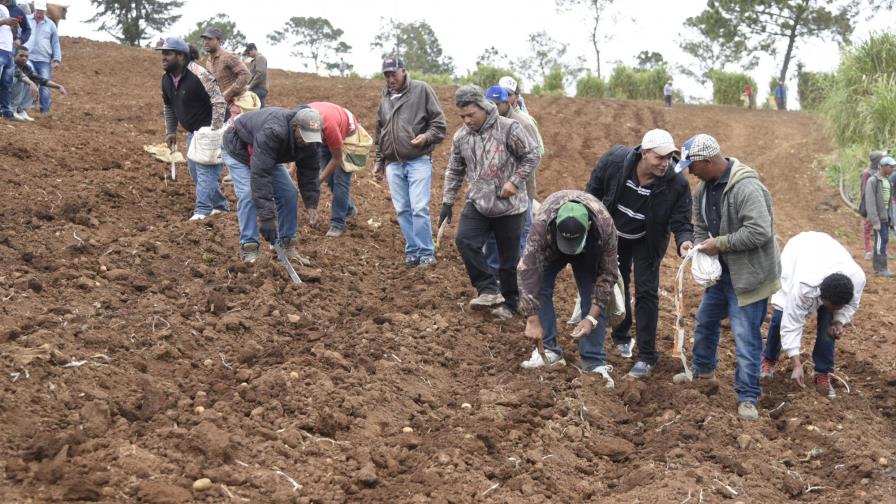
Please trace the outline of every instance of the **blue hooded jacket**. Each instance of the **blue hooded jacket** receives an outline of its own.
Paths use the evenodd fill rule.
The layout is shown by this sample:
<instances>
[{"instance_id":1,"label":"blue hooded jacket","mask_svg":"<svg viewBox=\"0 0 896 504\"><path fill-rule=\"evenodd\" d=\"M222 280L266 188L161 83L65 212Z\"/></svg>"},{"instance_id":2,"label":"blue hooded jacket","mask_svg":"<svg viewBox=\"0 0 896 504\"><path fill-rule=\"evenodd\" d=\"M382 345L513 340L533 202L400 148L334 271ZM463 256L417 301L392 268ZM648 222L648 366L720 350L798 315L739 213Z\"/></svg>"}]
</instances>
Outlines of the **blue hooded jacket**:
<instances>
[{"instance_id":1,"label":"blue hooded jacket","mask_svg":"<svg viewBox=\"0 0 896 504\"><path fill-rule=\"evenodd\" d=\"M12 0L9 6L8 5L9 16L16 19L19 24L19 30L14 38L18 40L23 44L28 41L31 35L31 27L27 19L27 16L23 10L17 5L15 0Z\"/></svg>"}]
</instances>

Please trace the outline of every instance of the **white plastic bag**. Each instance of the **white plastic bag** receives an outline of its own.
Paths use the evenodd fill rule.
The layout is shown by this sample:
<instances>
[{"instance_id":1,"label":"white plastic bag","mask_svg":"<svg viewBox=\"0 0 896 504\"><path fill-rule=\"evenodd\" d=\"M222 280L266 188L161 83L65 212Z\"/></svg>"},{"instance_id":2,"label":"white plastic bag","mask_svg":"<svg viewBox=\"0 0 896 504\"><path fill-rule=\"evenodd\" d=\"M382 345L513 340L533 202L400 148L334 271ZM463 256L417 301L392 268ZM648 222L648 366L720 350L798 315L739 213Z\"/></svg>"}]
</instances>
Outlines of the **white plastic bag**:
<instances>
[{"instance_id":1,"label":"white plastic bag","mask_svg":"<svg viewBox=\"0 0 896 504\"><path fill-rule=\"evenodd\" d=\"M202 127L192 135L192 139L189 146L187 155L188 159L197 163L205 165L214 165L220 163L220 156L223 137L223 129L214 130L209 127Z\"/></svg>"},{"instance_id":2,"label":"white plastic bag","mask_svg":"<svg viewBox=\"0 0 896 504\"><path fill-rule=\"evenodd\" d=\"M722 272L722 268L718 256L710 256L700 251L700 247L696 246L689 254L693 254L691 264L691 269L692 275L695 281L704 288L708 288L714 285L720 279Z\"/></svg>"}]
</instances>

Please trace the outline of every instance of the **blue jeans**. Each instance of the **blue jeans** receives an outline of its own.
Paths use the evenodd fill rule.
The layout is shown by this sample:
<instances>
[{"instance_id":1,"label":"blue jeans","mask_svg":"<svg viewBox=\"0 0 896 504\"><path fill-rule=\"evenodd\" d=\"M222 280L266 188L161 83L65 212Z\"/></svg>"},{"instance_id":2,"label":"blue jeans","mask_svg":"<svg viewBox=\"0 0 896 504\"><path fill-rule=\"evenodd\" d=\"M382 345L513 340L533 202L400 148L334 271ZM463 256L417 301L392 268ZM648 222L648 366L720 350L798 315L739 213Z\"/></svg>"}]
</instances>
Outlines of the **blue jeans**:
<instances>
[{"instance_id":1,"label":"blue jeans","mask_svg":"<svg viewBox=\"0 0 896 504\"><path fill-rule=\"evenodd\" d=\"M497 243L493 234L486 243L483 250L488 267L496 275L499 267L499 260L497 248ZM524 254L526 242L531 224L533 203L531 197L528 201L528 206L522 232L520 238L519 257L522 258Z\"/></svg>"},{"instance_id":2,"label":"blue jeans","mask_svg":"<svg viewBox=\"0 0 896 504\"><path fill-rule=\"evenodd\" d=\"M357 211L355 205L350 196L352 173L344 171L340 163L336 170L325 180L331 189L333 196L331 208L331 227L343 230L346 226L346 221L349 214ZM320 149L320 169L323 170L332 158L331 151L321 142Z\"/></svg>"},{"instance_id":3,"label":"blue jeans","mask_svg":"<svg viewBox=\"0 0 896 504\"><path fill-rule=\"evenodd\" d=\"M226 150L222 150L222 159L228 168L237 198L237 215L240 231L240 244L251 242L259 242L259 230L255 203L252 195L250 167L234 159ZM295 236L297 228L298 192L289 174L286 164L278 164L273 168L272 181L277 212L278 230L278 238L292 240Z\"/></svg>"},{"instance_id":4,"label":"blue jeans","mask_svg":"<svg viewBox=\"0 0 896 504\"><path fill-rule=\"evenodd\" d=\"M12 90L15 67L12 56L12 52L0 50L0 113L5 117L10 117L14 114L11 107L12 95Z\"/></svg>"},{"instance_id":5,"label":"blue jeans","mask_svg":"<svg viewBox=\"0 0 896 504\"><path fill-rule=\"evenodd\" d=\"M250 91L252 91L259 97L260 103L260 108L264 108L265 106L267 93L269 92L265 89L254 89Z\"/></svg>"},{"instance_id":6,"label":"blue jeans","mask_svg":"<svg viewBox=\"0 0 896 504\"><path fill-rule=\"evenodd\" d=\"M51 91L49 87L45 86L40 86L39 94L40 108L40 112L44 113L50 111L51 103ZM52 67L51 62L32 61L30 61L36 73L40 76L51 81L52 71Z\"/></svg>"},{"instance_id":7,"label":"blue jeans","mask_svg":"<svg viewBox=\"0 0 896 504\"><path fill-rule=\"evenodd\" d=\"M188 159L188 167L190 175L196 185L196 194L195 207L193 213L208 216L213 209L224 211L229 210L229 202L223 194L220 187L219 181L223 168L223 164L207 165L200 164ZM192 139L192 133L187 132L187 151Z\"/></svg>"},{"instance_id":8,"label":"blue jeans","mask_svg":"<svg viewBox=\"0 0 896 504\"><path fill-rule=\"evenodd\" d=\"M557 322L553 299L553 294L557 275L565 268L568 263L565 259L561 258L544 265L543 282L540 294L540 308L538 313L543 332L543 343L545 348L562 355L562 350L557 343ZM604 346L606 327L606 313L603 306L596 326L588 335L579 338L579 352L583 369L588 370L604 365L606 357ZM581 300L580 304L583 314L587 314L591 308L591 296L595 277L583 268L577 268L573 265L573 274Z\"/></svg>"},{"instance_id":9,"label":"blue jeans","mask_svg":"<svg viewBox=\"0 0 896 504\"><path fill-rule=\"evenodd\" d=\"M429 208L431 194L432 166L430 156L426 155L409 161L399 162L389 162L386 167L386 172L393 204L396 211L398 221L406 242L405 253L407 257L418 259L428 257L432 257L434 252L432 230Z\"/></svg>"},{"instance_id":10,"label":"blue jeans","mask_svg":"<svg viewBox=\"0 0 896 504\"><path fill-rule=\"evenodd\" d=\"M834 363L835 340L827 334L833 319L833 313L822 304L817 311L817 326L816 339L812 355L815 371L821 373L833 373ZM780 330L783 313L780 309L774 309L769 326L767 340L763 356L767 359L777 363L781 352L781 343Z\"/></svg>"},{"instance_id":11,"label":"blue jeans","mask_svg":"<svg viewBox=\"0 0 896 504\"><path fill-rule=\"evenodd\" d=\"M15 80L13 84L12 93L11 109L15 112L26 111L33 107L34 101L31 92L31 87L22 80Z\"/></svg>"},{"instance_id":12,"label":"blue jeans","mask_svg":"<svg viewBox=\"0 0 896 504\"><path fill-rule=\"evenodd\" d=\"M713 372L717 366L717 350L719 342L722 318L729 318L735 344L736 365L735 376L735 387L738 402L750 401L757 404L761 391L759 378L760 370L760 358L762 351L762 341L761 326L767 312L768 300L766 299L744 306L739 306L728 268L724 267L722 276L716 284L706 290L696 315L697 324L694 332L693 361L693 372L698 373Z\"/></svg>"}]
</instances>

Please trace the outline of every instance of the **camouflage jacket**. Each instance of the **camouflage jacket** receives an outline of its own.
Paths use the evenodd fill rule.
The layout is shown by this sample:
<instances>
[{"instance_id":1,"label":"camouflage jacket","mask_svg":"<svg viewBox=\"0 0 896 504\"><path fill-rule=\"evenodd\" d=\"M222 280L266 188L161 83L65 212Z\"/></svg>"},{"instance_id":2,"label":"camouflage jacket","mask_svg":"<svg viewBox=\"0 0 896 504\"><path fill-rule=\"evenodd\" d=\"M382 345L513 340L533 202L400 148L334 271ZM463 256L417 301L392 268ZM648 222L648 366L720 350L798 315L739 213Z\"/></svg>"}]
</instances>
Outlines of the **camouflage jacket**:
<instances>
[{"instance_id":1,"label":"camouflage jacket","mask_svg":"<svg viewBox=\"0 0 896 504\"><path fill-rule=\"evenodd\" d=\"M452 205L466 175L468 183L466 200L472 203L481 214L488 217L496 217L519 214L527 211L528 201L526 181L541 160L535 143L518 122L499 115L494 106L489 112L485 122L477 132L464 125L455 133L445 176L443 202ZM518 188L517 193L509 198L500 198L501 189L508 180Z\"/></svg>"},{"instance_id":2,"label":"camouflage jacket","mask_svg":"<svg viewBox=\"0 0 896 504\"><path fill-rule=\"evenodd\" d=\"M541 137L532 118L524 113L516 111L511 108L504 117L514 120L520 123L525 131L536 143L537 150L540 157L543 157L545 152ZM537 199L536 174L534 170L527 179L527 193L530 199Z\"/></svg>"},{"instance_id":3,"label":"camouflage jacket","mask_svg":"<svg viewBox=\"0 0 896 504\"><path fill-rule=\"evenodd\" d=\"M553 223L561 206L568 201L577 201L585 205L588 210L590 218L589 240L596 235L600 237L599 253L595 256L595 280L592 291L592 303L605 308L609 302L618 272L617 237L613 219L600 201L590 194L575 190L561 190L547 197L533 216L524 254L518 266L519 304L519 312L525 316L537 315L540 305L540 294L546 264L561 258L561 254L556 246Z\"/></svg>"}]
</instances>

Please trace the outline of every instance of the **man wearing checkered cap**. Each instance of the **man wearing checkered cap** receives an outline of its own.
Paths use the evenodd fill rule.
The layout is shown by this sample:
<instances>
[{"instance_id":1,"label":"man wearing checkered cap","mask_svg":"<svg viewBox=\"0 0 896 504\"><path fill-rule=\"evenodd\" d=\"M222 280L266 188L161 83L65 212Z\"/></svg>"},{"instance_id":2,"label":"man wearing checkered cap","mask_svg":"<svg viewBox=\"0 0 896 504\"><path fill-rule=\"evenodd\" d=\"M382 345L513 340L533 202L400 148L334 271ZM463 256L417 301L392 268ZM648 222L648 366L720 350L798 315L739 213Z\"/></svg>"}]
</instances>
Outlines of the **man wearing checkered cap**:
<instances>
[{"instance_id":1,"label":"man wearing checkered cap","mask_svg":"<svg viewBox=\"0 0 896 504\"><path fill-rule=\"evenodd\" d=\"M770 194L755 171L734 158L723 158L718 142L710 135L700 134L686 141L682 148L682 158L675 171L687 169L700 180L694 195L695 242L701 251L711 256L718 256L722 266L722 276L716 284L706 289L696 316L693 351L693 379L686 373L675 374L674 381L680 383L696 380L714 380L722 318L729 318L736 354L735 385L740 416L750 420L758 418L757 402L760 395L760 363L763 340L761 326L766 315L769 297L780 288L781 265L779 250L774 238L775 234Z\"/></svg>"},{"instance_id":2,"label":"man wearing checkered cap","mask_svg":"<svg viewBox=\"0 0 896 504\"><path fill-rule=\"evenodd\" d=\"M683 256L692 246L693 228L691 221L691 193L686 177L673 171L679 151L671 134L665 130L655 129L645 134L640 145L633 148L621 145L614 146L601 158L591 175L586 191L601 200L613 218L618 238L618 257L625 295L626 316L623 322L612 330L618 353L627 359L632 356L631 274L634 270L636 336L638 357L628 376L635 378L646 378L659 360L655 345L659 303L659 274L661 261L667 250L671 230L675 235L676 249Z\"/></svg>"}]
</instances>

